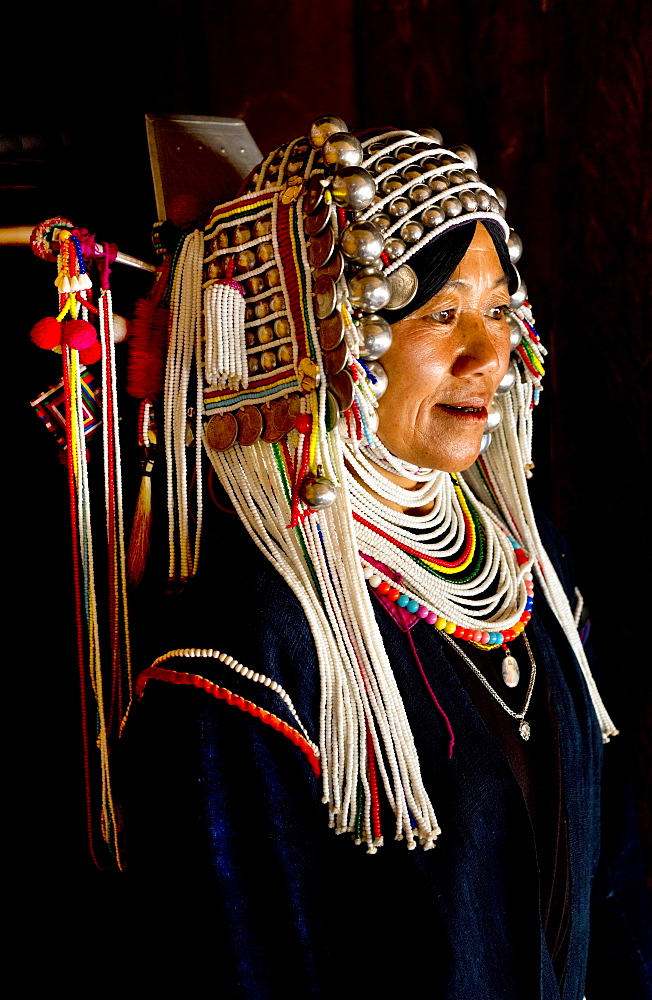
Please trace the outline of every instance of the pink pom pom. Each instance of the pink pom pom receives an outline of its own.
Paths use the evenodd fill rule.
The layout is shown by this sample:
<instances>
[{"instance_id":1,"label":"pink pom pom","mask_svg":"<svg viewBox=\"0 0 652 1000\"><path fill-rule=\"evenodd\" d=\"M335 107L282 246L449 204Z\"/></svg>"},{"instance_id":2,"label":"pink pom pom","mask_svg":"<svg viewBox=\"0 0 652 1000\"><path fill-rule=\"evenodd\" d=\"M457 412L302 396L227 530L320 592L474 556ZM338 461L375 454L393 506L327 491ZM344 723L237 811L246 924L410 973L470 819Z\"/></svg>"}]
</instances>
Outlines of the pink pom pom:
<instances>
[{"instance_id":1,"label":"pink pom pom","mask_svg":"<svg viewBox=\"0 0 652 1000\"><path fill-rule=\"evenodd\" d=\"M63 341L70 347L79 350L89 347L96 341L97 335L94 327L87 320L69 320L63 324Z\"/></svg>"},{"instance_id":2,"label":"pink pom pom","mask_svg":"<svg viewBox=\"0 0 652 1000\"><path fill-rule=\"evenodd\" d=\"M30 334L32 341L41 348L51 350L61 343L62 335L62 324L57 321L55 317L46 317L35 324Z\"/></svg>"},{"instance_id":3,"label":"pink pom pom","mask_svg":"<svg viewBox=\"0 0 652 1000\"><path fill-rule=\"evenodd\" d=\"M86 365L93 364L100 360L102 355L101 343L97 339L93 344L79 351L79 358L82 363Z\"/></svg>"}]
</instances>

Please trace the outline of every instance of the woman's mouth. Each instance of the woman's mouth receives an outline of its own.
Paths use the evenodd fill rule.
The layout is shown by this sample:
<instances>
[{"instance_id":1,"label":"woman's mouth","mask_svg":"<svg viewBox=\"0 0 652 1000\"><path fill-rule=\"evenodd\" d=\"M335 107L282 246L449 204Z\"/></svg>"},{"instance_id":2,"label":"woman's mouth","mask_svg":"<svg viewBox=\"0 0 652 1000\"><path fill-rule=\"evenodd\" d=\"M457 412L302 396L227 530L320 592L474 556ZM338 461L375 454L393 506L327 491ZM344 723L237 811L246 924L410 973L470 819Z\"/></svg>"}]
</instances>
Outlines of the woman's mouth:
<instances>
[{"instance_id":1,"label":"woman's mouth","mask_svg":"<svg viewBox=\"0 0 652 1000\"><path fill-rule=\"evenodd\" d=\"M461 405L457 406L439 403L437 407L454 416L461 419L486 422L488 414L486 407L482 406Z\"/></svg>"}]
</instances>

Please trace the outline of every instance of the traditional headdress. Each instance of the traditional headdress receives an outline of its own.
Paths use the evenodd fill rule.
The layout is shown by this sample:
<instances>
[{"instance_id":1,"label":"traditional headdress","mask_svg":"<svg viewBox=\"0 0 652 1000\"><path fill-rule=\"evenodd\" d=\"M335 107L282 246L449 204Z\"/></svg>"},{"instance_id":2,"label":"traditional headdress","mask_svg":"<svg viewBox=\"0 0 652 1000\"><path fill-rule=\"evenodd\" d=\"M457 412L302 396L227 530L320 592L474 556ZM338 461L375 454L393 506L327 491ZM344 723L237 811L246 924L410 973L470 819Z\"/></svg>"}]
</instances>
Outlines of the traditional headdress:
<instances>
[{"instance_id":1,"label":"traditional headdress","mask_svg":"<svg viewBox=\"0 0 652 1000\"><path fill-rule=\"evenodd\" d=\"M377 822L377 783L383 788L395 815L397 837L430 848L440 831L420 769L410 727L375 618L368 586L445 633L487 647L509 642L522 632L530 616L534 574L562 625L584 673L605 739L615 732L591 676L568 601L539 538L526 486L531 466L532 409L538 401L545 351L536 334L525 288L516 274L511 304L512 360L490 413L481 455L473 468L458 476L408 466L389 452L376 435L376 406L387 380L379 360L391 344L391 328L382 312L405 310L417 291L418 277L410 262L421 249L454 226L482 219L501 230L514 264L522 246L505 221L504 197L479 179L474 151L465 146L447 149L435 128L415 132L390 129L352 135L340 119L325 116L313 123L308 136L295 139L270 154L247 182L240 196L214 210L203 233L197 229L184 240L173 268L171 329L165 391L171 577L188 578L196 571L201 530L201 455L197 447L198 518L194 541L189 530L186 457L188 405L195 407L195 432L252 539L297 595L314 636L321 674L320 757L324 799L337 832L354 831L372 852L382 841ZM378 501L361 483L404 508L433 504L425 518L399 513ZM385 467L423 484L415 491L403 491L382 474Z\"/></svg>"}]
</instances>

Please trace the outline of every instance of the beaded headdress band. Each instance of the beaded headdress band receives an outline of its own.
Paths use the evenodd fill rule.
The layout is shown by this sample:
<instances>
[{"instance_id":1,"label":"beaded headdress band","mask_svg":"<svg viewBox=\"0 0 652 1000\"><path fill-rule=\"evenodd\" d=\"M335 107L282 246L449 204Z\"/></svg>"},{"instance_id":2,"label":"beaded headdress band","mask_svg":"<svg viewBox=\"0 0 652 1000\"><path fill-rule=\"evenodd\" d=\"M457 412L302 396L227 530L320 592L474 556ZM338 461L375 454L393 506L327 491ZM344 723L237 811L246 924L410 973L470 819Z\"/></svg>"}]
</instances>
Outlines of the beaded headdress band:
<instances>
[{"instance_id":1,"label":"beaded headdress band","mask_svg":"<svg viewBox=\"0 0 652 1000\"><path fill-rule=\"evenodd\" d=\"M521 256L521 242L505 223L502 196L479 179L475 154L468 147L444 148L439 132L387 130L353 136L339 118L318 118L308 134L269 154L235 200L214 209L205 230L189 233L175 257L165 395L171 577L186 579L196 571L202 522L201 455L196 448L198 514L194 546L190 540L186 459L190 382L194 370L195 432L252 539L298 597L313 634L321 676L319 756L324 801L336 832L350 831L373 852L383 841L378 825L378 788L384 789L395 818L394 837L431 847L440 831L422 776L410 726L376 622L367 584L378 586L377 566L400 568L404 594L384 580L390 599L448 633L487 647L516 638L530 618L534 575L563 626L584 673L605 739L615 731L593 682L567 599L539 537L526 486L531 467L532 410L538 400L545 352L534 329L525 287L520 281L511 301L512 362L500 386L502 404L491 407L480 459L458 478L435 470L408 470L378 440L376 407L387 378L378 360L391 345L391 327L379 312L407 307L419 284L409 260L451 226L489 219L502 229L513 263ZM429 547L416 552L409 541L410 524L404 525L373 494L395 500L384 466L425 484L398 502L404 507L434 502Z\"/></svg>"}]
</instances>

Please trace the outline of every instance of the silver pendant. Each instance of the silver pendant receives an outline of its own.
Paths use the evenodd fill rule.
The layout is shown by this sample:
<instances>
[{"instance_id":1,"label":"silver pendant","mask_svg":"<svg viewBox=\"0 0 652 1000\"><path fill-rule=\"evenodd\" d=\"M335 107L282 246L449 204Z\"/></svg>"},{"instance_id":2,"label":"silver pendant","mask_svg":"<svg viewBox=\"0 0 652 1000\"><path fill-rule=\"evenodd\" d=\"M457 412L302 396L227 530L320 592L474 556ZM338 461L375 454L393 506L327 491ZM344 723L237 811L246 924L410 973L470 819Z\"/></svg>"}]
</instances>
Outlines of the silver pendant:
<instances>
[{"instance_id":1,"label":"silver pendant","mask_svg":"<svg viewBox=\"0 0 652 1000\"><path fill-rule=\"evenodd\" d=\"M523 740L528 741L530 737L531 733L530 726L528 722L524 720L521 720L519 726L519 733L523 739Z\"/></svg>"},{"instance_id":2,"label":"silver pendant","mask_svg":"<svg viewBox=\"0 0 652 1000\"><path fill-rule=\"evenodd\" d=\"M504 658L502 662L502 678L507 687L513 688L518 685L520 678L520 670L516 659L512 655L508 654Z\"/></svg>"}]
</instances>

